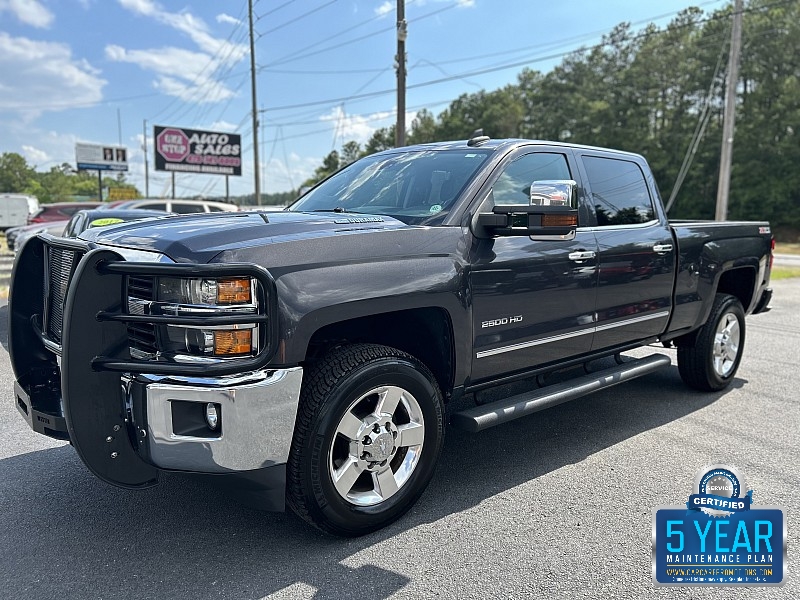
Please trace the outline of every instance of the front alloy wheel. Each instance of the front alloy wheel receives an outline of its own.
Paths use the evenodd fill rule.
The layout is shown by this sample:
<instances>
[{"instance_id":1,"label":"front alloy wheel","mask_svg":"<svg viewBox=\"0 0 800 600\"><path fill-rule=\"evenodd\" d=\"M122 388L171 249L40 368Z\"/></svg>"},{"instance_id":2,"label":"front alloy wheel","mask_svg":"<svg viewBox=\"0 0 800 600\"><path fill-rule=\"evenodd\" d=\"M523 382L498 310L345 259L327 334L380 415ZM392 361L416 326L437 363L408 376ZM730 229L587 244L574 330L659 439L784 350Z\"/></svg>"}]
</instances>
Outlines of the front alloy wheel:
<instances>
[{"instance_id":1,"label":"front alloy wheel","mask_svg":"<svg viewBox=\"0 0 800 600\"><path fill-rule=\"evenodd\" d=\"M332 350L305 375L287 470L287 504L299 516L319 528L334 534L352 536L365 534L385 526L402 516L420 496L432 478L442 445L444 432L442 395L435 378L426 366L415 358L394 348L369 344L355 344Z\"/></svg>"},{"instance_id":2,"label":"front alloy wheel","mask_svg":"<svg viewBox=\"0 0 800 600\"><path fill-rule=\"evenodd\" d=\"M329 473L336 489L342 498L358 506L372 506L385 501L394 495L409 481L422 455L425 431L424 418L421 407L416 399L409 391L397 386L384 386L370 391L356 399L345 412L336 430L329 454Z\"/></svg>"}]
</instances>

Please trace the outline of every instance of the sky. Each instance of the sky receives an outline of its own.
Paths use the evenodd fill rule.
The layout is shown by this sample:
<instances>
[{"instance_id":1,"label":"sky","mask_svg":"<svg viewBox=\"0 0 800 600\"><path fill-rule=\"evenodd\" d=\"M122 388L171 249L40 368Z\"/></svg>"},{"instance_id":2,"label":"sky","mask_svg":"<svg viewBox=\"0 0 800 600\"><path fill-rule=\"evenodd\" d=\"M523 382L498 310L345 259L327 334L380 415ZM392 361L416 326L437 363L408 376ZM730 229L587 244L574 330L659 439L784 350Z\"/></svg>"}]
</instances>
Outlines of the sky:
<instances>
[{"instance_id":1,"label":"sky","mask_svg":"<svg viewBox=\"0 0 800 600\"><path fill-rule=\"evenodd\" d=\"M75 165L75 143L124 145L128 149L128 179L145 192L144 143L146 134L150 196L171 196L170 174L153 171L153 125L172 126L242 134L243 176L230 178L230 195L253 193L254 175L248 0L0 0L0 152L17 152L41 172L64 163ZM396 0L253 0L261 188L266 193L297 189L328 153L350 139L365 143L376 128L392 125L396 117ZM438 0L404 0L407 24L407 125L422 107L437 115L461 94L496 89L513 82L524 66L547 73L570 51L596 44L616 25L628 21L636 31L651 23L664 27L676 14L692 5L710 13L725 6L729 0ZM176 196L219 196L225 194L225 176L177 174Z\"/></svg>"}]
</instances>

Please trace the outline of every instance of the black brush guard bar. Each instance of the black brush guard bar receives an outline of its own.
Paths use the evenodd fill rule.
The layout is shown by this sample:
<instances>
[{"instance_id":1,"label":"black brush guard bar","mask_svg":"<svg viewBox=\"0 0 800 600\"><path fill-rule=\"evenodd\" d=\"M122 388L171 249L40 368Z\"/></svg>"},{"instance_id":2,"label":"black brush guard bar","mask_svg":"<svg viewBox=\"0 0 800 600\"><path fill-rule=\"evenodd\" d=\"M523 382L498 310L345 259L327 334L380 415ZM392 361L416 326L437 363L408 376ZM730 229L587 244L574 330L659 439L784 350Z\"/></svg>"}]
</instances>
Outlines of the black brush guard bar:
<instances>
[{"instance_id":1,"label":"black brush guard bar","mask_svg":"<svg viewBox=\"0 0 800 600\"><path fill-rule=\"evenodd\" d=\"M225 314L202 316L170 315L135 315L124 312L101 310L94 315L99 322L115 322L128 323L145 322L162 325L195 326L209 327L253 323L267 325L264 343L255 356L243 358L222 358L215 362L205 361L199 364L171 363L149 360L124 360L102 355L94 357L91 362L95 370L171 375L216 377L258 370L266 366L274 355L277 344L277 329L274 323L277 307L275 284L269 273L259 266L250 264L219 264L191 265L128 262L103 260L97 264L97 272L102 276L140 276L190 278L219 278L228 276L251 277L258 282L263 291L262 311L258 314Z\"/></svg>"},{"instance_id":2,"label":"black brush guard bar","mask_svg":"<svg viewBox=\"0 0 800 600\"><path fill-rule=\"evenodd\" d=\"M20 394L24 396L30 411L48 410L47 415L57 416L61 412L66 426L66 434L84 463L95 476L111 484L126 488L143 488L157 484L159 470L141 458L138 449L141 443L132 427L119 372L212 377L257 370L266 366L277 349L277 333L273 320L278 310L274 282L268 272L256 265L238 264L185 265L125 262L120 254L108 248L95 248L84 242L42 235L27 242L21 250L14 268L9 306L10 312L9 348ZM267 323L265 341L255 357L225 359L211 364L182 364L130 359L127 323L141 321L140 315L127 315L126 275L189 277L249 276L256 280L264 291L259 315L247 315L247 322ZM44 300L45 257L49 246L83 253L70 282L64 303L60 367L54 350L58 345L43 335L41 325L47 304ZM240 314L201 318L203 325L224 325L240 319ZM162 323L195 324L198 317L168 316ZM61 381L44 392L38 383L47 378Z\"/></svg>"}]
</instances>

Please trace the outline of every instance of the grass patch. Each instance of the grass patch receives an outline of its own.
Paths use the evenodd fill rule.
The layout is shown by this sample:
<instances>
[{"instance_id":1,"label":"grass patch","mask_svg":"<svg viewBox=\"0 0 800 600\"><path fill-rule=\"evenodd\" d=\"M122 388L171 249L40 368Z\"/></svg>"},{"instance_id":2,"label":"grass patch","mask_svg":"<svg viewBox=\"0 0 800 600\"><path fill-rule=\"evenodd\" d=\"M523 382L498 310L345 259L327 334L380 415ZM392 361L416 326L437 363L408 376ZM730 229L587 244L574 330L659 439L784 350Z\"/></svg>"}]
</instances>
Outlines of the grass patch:
<instances>
[{"instance_id":1,"label":"grass patch","mask_svg":"<svg viewBox=\"0 0 800 600\"><path fill-rule=\"evenodd\" d=\"M787 279L791 278L800 277L800 268L773 267L771 273L770 280L773 281Z\"/></svg>"},{"instance_id":2,"label":"grass patch","mask_svg":"<svg viewBox=\"0 0 800 600\"><path fill-rule=\"evenodd\" d=\"M776 243L775 252L781 254L800 254L800 243Z\"/></svg>"}]
</instances>

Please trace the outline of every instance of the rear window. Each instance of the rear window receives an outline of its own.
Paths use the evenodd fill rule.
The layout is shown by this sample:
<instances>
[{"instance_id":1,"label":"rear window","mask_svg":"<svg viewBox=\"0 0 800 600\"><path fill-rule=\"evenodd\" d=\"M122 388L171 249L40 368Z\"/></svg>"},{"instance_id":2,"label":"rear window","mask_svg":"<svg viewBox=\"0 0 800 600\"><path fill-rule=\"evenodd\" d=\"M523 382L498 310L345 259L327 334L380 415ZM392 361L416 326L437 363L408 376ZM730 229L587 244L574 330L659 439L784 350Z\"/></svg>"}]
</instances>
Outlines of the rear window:
<instances>
[{"instance_id":1,"label":"rear window","mask_svg":"<svg viewBox=\"0 0 800 600\"><path fill-rule=\"evenodd\" d=\"M631 161L598 157L583 156L582 159L587 172L593 202L599 226L608 226L646 223L655 219L655 213L651 197L642 171L638 165Z\"/></svg>"},{"instance_id":2,"label":"rear window","mask_svg":"<svg viewBox=\"0 0 800 600\"><path fill-rule=\"evenodd\" d=\"M137 204L131 208L143 209L158 210L167 211L167 204L162 202L163 203L155 203Z\"/></svg>"},{"instance_id":3,"label":"rear window","mask_svg":"<svg viewBox=\"0 0 800 600\"><path fill-rule=\"evenodd\" d=\"M176 202L172 202L172 212L180 214L188 214L205 212L205 209L203 205L188 204Z\"/></svg>"}]
</instances>

